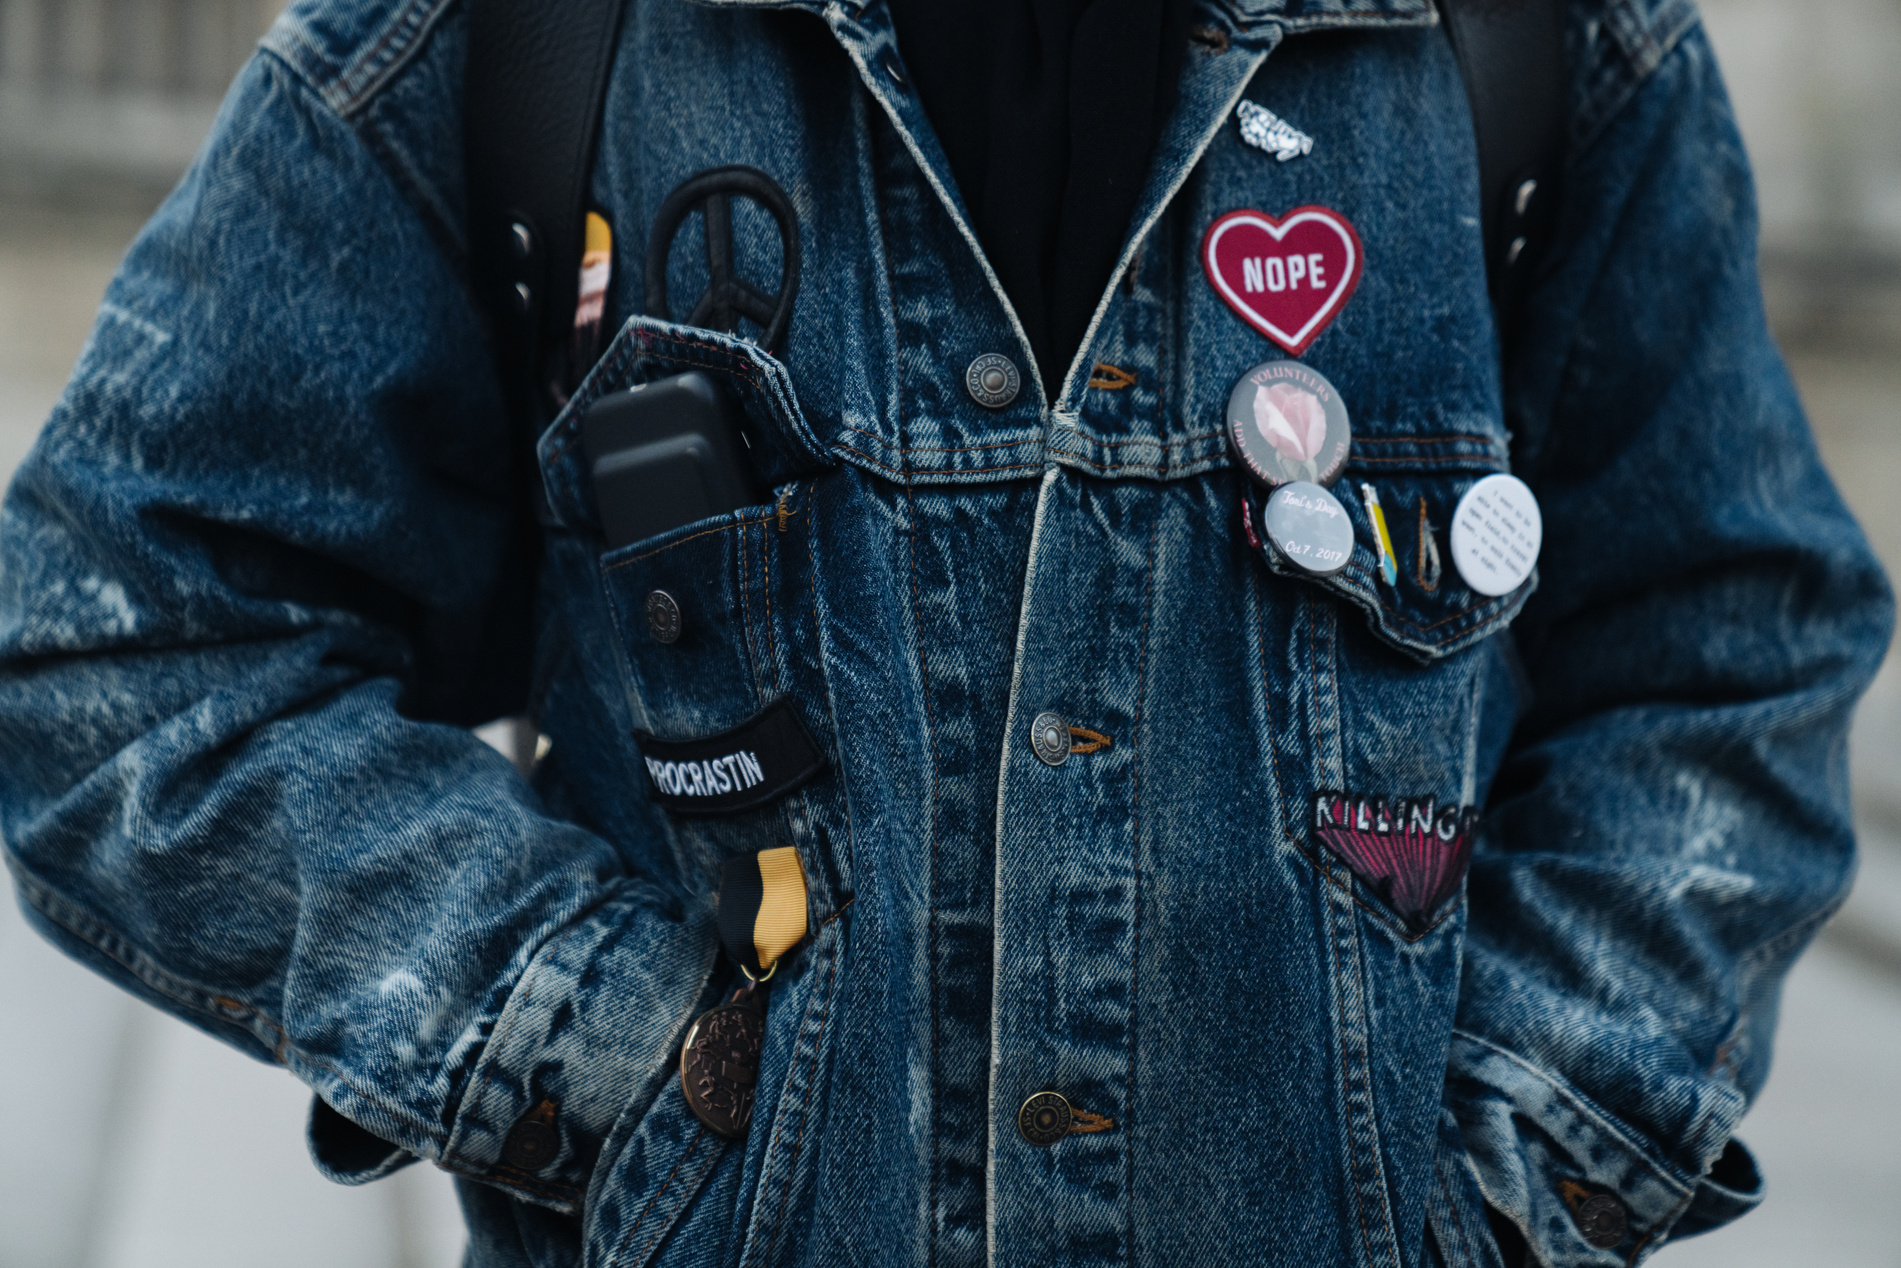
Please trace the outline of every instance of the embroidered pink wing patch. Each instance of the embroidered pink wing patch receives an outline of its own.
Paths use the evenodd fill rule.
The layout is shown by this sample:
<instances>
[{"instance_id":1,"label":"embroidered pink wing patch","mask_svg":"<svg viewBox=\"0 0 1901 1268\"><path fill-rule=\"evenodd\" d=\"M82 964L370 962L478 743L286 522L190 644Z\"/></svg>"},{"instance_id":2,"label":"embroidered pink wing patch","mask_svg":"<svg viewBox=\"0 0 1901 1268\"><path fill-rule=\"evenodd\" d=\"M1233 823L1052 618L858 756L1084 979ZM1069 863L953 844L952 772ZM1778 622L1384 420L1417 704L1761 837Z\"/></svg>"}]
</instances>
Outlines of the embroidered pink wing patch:
<instances>
[{"instance_id":1,"label":"embroidered pink wing patch","mask_svg":"<svg viewBox=\"0 0 1901 1268\"><path fill-rule=\"evenodd\" d=\"M1435 798L1384 798L1323 791L1314 798L1313 824L1317 836L1367 884L1386 899L1396 912L1411 922L1425 917L1456 892L1463 879L1470 857L1472 832L1478 817L1478 808L1438 804Z\"/></svg>"}]
</instances>

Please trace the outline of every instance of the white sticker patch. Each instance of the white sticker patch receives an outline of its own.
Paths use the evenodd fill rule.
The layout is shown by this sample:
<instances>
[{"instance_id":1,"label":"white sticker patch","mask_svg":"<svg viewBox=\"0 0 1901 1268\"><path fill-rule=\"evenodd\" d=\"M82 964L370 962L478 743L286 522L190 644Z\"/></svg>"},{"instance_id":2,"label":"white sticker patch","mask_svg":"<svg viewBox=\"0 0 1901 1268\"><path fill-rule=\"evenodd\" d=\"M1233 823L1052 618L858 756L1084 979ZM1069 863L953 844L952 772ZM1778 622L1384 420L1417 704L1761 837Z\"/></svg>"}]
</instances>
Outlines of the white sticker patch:
<instances>
[{"instance_id":1,"label":"white sticker patch","mask_svg":"<svg viewBox=\"0 0 1901 1268\"><path fill-rule=\"evenodd\" d=\"M1236 107L1242 139L1245 143L1274 155L1282 163L1310 153L1314 146L1313 138L1295 128L1271 111L1251 101L1243 100Z\"/></svg>"}]
</instances>

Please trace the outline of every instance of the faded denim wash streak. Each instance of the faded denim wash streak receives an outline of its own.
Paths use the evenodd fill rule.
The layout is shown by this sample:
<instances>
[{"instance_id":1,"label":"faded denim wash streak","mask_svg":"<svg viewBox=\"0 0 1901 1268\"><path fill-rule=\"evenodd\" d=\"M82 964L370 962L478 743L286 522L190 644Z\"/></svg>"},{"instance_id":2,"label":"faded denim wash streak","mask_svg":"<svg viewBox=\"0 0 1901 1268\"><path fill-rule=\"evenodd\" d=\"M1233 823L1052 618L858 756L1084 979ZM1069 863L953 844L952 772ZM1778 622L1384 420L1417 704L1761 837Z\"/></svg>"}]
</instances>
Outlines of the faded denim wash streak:
<instances>
[{"instance_id":1,"label":"faded denim wash streak","mask_svg":"<svg viewBox=\"0 0 1901 1268\"><path fill-rule=\"evenodd\" d=\"M1685 0L1576 0L1569 16L1571 139L1559 234L1503 384L1481 258L1471 124L1451 49L1426 0L1207 0L1120 265L1065 381L1046 386L974 237L877 0L631 0L621 34L592 191L618 230L612 347L537 449L547 518L533 593L503 564L526 499L466 270L458 103L467 16L457 0L296 0L237 84L201 159L129 253L68 389L5 502L0 579L0 813L19 894L49 937L131 990L309 1083L319 1165L357 1183L423 1158L460 1176L475 1265L1498 1265L1485 1203L1516 1225L1548 1268L1624 1265L1751 1208L1762 1184L1732 1133L1767 1073L1781 977L1851 881L1844 724L1890 635L1888 587L1825 475L1759 304L1750 177L1708 43ZM1278 353L1216 298L1196 262L1201 233L1222 212L1315 204L1348 217L1367 249L1360 288L1303 359L1341 389L1357 428L1347 480L1377 482L1403 568L1387 587L1357 495L1352 565L1327 581L1272 567L1244 541L1220 409L1235 378ZM718 375L743 400L773 502L605 551L578 446L576 412L605 392L692 367ZM757 165L788 189L803 222L804 284L784 356L639 313L645 227L668 190L697 170ZM684 1030L731 982L716 949L712 893L722 858L792 844L806 864L814 935L775 982L752 1134L728 1145L698 1127L676 1083ZM1486 807L1467 884L1427 920L1405 922L1313 835L1310 800L1325 789ZM778 698L793 701L831 771L773 806L726 819L673 820L649 800L634 732L681 740L727 728ZM1537 490L1547 531L1535 584L1489 600L1459 581L1444 534L1463 489L1508 468ZM499 712L490 627L532 606L531 712L553 745L529 782L464 728ZM1013 1128L1018 1104L1048 1088L1115 1127L1034 1149ZM1311 154L1283 164L1241 142L1234 109L1246 97L1316 138ZM1029 747L1029 720L1048 709L1110 742L1050 768ZM964 367L989 351L1014 359L1026 389L994 413L971 402ZM532 1171L502 1160L510 1125L551 1102L559 1151ZM1572 1209L1608 1193L1629 1213L1621 1245L1592 1247ZM769 280L777 241L749 208L738 221L742 269ZM658 587L679 599L686 634L669 646L648 636L641 604ZM672 295L697 295L706 267L690 232L668 267Z\"/></svg>"}]
</instances>

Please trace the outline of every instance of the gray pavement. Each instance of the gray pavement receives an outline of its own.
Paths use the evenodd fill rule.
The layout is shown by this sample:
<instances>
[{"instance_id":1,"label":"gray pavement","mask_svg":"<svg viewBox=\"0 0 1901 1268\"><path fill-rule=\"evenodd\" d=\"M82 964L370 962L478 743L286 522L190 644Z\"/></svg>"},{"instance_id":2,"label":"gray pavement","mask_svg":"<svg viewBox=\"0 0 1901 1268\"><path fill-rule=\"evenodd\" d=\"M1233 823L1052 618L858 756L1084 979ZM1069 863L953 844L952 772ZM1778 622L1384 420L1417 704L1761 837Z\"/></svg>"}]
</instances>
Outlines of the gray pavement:
<instances>
[{"instance_id":1,"label":"gray pavement","mask_svg":"<svg viewBox=\"0 0 1901 1268\"><path fill-rule=\"evenodd\" d=\"M0 1123L0 1268L222 1268L266 1259L283 1267L435 1268L456 1262L462 1237L446 1178L424 1166L363 1190L326 1185L303 1156L302 1127L309 1096L288 1075L239 1055L180 1023L133 1002L37 940L5 894L0 912L0 1083L17 1093ZM1761 1211L1728 1229L1663 1251L1659 1261L1676 1268L1901 1267L1901 1213L1889 1196L1901 1188L1901 1097L1893 1088L1901 1042L1901 666L1891 661L1859 716L1852 752L1866 857L1850 906L1790 977L1775 1072L1742 1131L1769 1175L1770 1196ZM0 210L0 477L12 470L54 401L88 330L91 312L136 222L119 217ZM1828 461L1892 570L1901 555L1901 368L1892 354L1866 348L1856 355L1799 352L1793 363Z\"/></svg>"}]
</instances>

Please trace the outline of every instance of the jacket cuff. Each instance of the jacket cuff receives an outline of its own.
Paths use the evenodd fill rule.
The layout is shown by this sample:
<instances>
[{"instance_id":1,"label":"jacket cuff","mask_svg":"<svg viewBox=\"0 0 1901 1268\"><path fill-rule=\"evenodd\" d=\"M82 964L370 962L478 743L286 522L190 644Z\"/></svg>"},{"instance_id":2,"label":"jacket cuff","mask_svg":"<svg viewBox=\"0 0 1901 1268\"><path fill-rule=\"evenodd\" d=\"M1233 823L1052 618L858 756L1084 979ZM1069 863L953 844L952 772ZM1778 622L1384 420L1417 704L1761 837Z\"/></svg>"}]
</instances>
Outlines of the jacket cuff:
<instances>
[{"instance_id":1,"label":"jacket cuff","mask_svg":"<svg viewBox=\"0 0 1901 1268\"><path fill-rule=\"evenodd\" d=\"M611 902L549 939L514 986L473 1071L439 1163L444 1169L499 1185L518 1197L569 1214L578 1213L600 1146L624 1111L648 1105L665 1090L685 1031L706 1001L718 949L712 909L691 912L685 921L658 912L650 894Z\"/></svg>"},{"instance_id":2,"label":"jacket cuff","mask_svg":"<svg viewBox=\"0 0 1901 1268\"><path fill-rule=\"evenodd\" d=\"M1671 1236L1703 1232L1728 1222L1760 1203L1763 1187L1753 1160L1739 1143L1730 1140L1705 1175L1697 1176L1683 1170L1553 1074L1472 1034L1454 1034L1448 1074L1448 1099L1485 1202L1524 1233L1533 1261L1545 1268L1621 1268L1640 1262Z\"/></svg>"}]
</instances>

